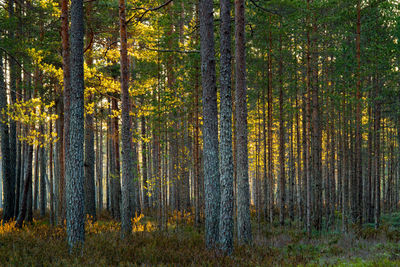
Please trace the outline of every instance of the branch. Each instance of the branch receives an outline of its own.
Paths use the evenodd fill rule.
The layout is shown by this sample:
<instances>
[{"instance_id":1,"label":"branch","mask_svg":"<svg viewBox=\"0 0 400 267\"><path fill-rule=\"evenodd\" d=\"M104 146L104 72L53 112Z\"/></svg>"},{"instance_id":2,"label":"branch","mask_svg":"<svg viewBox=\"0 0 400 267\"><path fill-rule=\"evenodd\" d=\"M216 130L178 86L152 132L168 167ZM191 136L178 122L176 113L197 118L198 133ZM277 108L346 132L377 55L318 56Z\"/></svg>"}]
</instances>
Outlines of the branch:
<instances>
[{"instance_id":1,"label":"branch","mask_svg":"<svg viewBox=\"0 0 400 267\"><path fill-rule=\"evenodd\" d=\"M90 29L90 32L91 38L89 43L85 49L84 52L85 54L87 51L87 50L91 49L93 43L94 37L93 29Z\"/></svg>"},{"instance_id":2,"label":"branch","mask_svg":"<svg viewBox=\"0 0 400 267\"><path fill-rule=\"evenodd\" d=\"M263 7L258 4L253 0L250 0L250 1L254 6L263 11L266 12L280 16L282 15L278 12L274 10L268 9L264 7Z\"/></svg>"},{"instance_id":3,"label":"branch","mask_svg":"<svg viewBox=\"0 0 400 267\"><path fill-rule=\"evenodd\" d=\"M276 15L280 17L283 17L283 14L281 13L285 13L285 12L280 12L279 9L271 9L260 6L256 1L257 0L250 0L250 1L254 6L263 11L269 13ZM286 12L287 14L291 14L295 12L295 10L293 7L292 11L290 11ZM270 0L266 0L268 1Z\"/></svg>"},{"instance_id":4,"label":"branch","mask_svg":"<svg viewBox=\"0 0 400 267\"><path fill-rule=\"evenodd\" d=\"M166 6L172 2L174 0L169 0L159 6L153 8L149 8L149 9L142 7L138 7L131 10L144 10L144 11L141 16L137 19L137 22L140 22L148 12L155 11L160 9ZM126 23L127 24L131 22L131 20L135 18L135 16L133 16L127 20Z\"/></svg>"},{"instance_id":5,"label":"branch","mask_svg":"<svg viewBox=\"0 0 400 267\"><path fill-rule=\"evenodd\" d=\"M163 49L155 49L151 48L144 46L146 47L141 47L144 49L151 51L159 52L172 53L188 53L186 54L195 53L200 53L200 51L198 50L179 50Z\"/></svg>"},{"instance_id":6,"label":"branch","mask_svg":"<svg viewBox=\"0 0 400 267\"><path fill-rule=\"evenodd\" d=\"M106 50L104 54L104 59L106 57L108 52L111 48L112 45L113 47L113 45L118 43L118 41L115 41L113 42L108 45Z\"/></svg>"}]
</instances>

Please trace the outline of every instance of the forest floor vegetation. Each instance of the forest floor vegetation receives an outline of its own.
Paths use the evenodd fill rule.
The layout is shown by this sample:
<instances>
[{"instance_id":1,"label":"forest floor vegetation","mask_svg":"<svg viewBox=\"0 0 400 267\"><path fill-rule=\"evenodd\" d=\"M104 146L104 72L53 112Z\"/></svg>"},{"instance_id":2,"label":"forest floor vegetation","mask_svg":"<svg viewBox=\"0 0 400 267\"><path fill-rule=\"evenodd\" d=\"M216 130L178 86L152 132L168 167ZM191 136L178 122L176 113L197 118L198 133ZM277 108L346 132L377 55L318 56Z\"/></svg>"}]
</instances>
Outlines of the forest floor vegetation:
<instances>
[{"instance_id":1,"label":"forest floor vegetation","mask_svg":"<svg viewBox=\"0 0 400 267\"><path fill-rule=\"evenodd\" d=\"M172 266L316 266L400 266L400 213L384 216L381 227L377 230L371 225L365 225L361 228L351 228L348 234L344 234L337 230L326 231L321 233L313 233L312 238L308 238L305 232L298 229L294 223L290 226L281 227L276 224L269 224L253 220L253 230L254 240L253 245L237 246L231 256L223 256L205 249L203 232L193 226L193 217L189 214L174 213L169 220L168 231L158 231L156 227L157 223L151 218L141 215L133 219L133 231L131 236L124 239L120 238L120 223L115 221L106 213L102 213L96 222L88 218L86 226L86 239L82 255L69 255L66 239L66 233L63 227L50 227L48 218L39 218L19 229L14 227L14 222L7 223L0 225L0 266Z\"/></svg>"}]
</instances>

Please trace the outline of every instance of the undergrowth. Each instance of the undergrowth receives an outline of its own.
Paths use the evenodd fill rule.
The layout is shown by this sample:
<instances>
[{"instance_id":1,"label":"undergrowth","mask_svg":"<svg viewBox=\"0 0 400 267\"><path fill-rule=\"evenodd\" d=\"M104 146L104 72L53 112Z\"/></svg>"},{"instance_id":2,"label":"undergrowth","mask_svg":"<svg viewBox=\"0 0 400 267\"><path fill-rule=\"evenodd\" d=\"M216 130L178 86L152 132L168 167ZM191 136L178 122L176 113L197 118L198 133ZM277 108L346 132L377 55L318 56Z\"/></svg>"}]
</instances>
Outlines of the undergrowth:
<instances>
[{"instance_id":1,"label":"undergrowth","mask_svg":"<svg viewBox=\"0 0 400 267\"><path fill-rule=\"evenodd\" d=\"M50 226L47 218L37 219L19 229L14 227L15 222L0 224L0 266L155 266L298 266L324 266L328 265L345 266L400 266L400 249L398 233L399 213L385 219L379 230L367 225L362 228L347 234L332 231L314 235L310 240L305 233L293 227L288 226L284 228L272 226L266 223L253 224L254 241L252 246L236 246L232 255L227 257L205 249L204 242L204 233L193 226L193 220L190 213L179 213L175 212L170 214L168 231L158 231L155 222L152 218L137 214L132 220L132 235L124 239L120 238L120 223L111 219L109 215L105 213L100 215L97 221L87 217L85 245L81 254L72 256L68 252L65 228Z\"/></svg>"}]
</instances>

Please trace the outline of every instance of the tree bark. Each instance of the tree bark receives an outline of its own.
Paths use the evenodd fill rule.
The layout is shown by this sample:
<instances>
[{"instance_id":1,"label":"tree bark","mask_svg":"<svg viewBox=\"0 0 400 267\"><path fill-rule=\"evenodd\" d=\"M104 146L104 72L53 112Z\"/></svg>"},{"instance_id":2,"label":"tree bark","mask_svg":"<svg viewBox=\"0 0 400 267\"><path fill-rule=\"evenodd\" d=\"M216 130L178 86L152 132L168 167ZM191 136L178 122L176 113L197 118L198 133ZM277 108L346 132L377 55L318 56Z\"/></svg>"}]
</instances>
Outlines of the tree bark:
<instances>
[{"instance_id":1,"label":"tree bark","mask_svg":"<svg viewBox=\"0 0 400 267\"><path fill-rule=\"evenodd\" d=\"M233 249L233 201L233 164L232 141L232 108L231 85L231 18L230 14L231 10L231 5L230 0L220 0L220 15L221 19L220 34L220 82L221 86L220 97L220 142L221 174L220 178L221 194L219 233L219 240L221 250L228 255L232 253Z\"/></svg>"},{"instance_id":2,"label":"tree bark","mask_svg":"<svg viewBox=\"0 0 400 267\"><path fill-rule=\"evenodd\" d=\"M213 0L201 0L199 5L200 15L200 27L202 74L203 102L203 146L204 168L205 211L205 240L207 248L215 248L218 240L219 234L220 198L220 184L218 146L218 120L217 97L215 66L214 31L213 6Z\"/></svg>"},{"instance_id":3,"label":"tree bark","mask_svg":"<svg viewBox=\"0 0 400 267\"><path fill-rule=\"evenodd\" d=\"M237 216L238 238L239 243L249 243L252 241L250 217L250 212L248 164L248 150L247 146L248 142L247 115L247 99L246 76L245 45L245 5L244 0L235 0L235 41L236 83L236 127L237 149Z\"/></svg>"},{"instance_id":4,"label":"tree bark","mask_svg":"<svg viewBox=\"0 0 400 267\"><path fill-rule=\"evenodd\" d=\"M67 207L66 211L67 233L67 238L70 250L83 245L85 238L84 219L85 221L84 208L84 203L85 199L84 194L84 157L83 153L84 147L84 78L83 59L84 19L83 0L71 0L71 83L70 106L70 127L67 133L67 138L69 146L66 161L66 199Z\"/></svg>"},{"instance_id":5,"label":"tree bark","mask_svg":"<svg viewBox=\"0 0 400 267\"><path fill-rule=\"evenodd\" d=\"M127 36L125 8L125 0L119 0L119 12L120 34L120 57L121 81L122 119L121 135L122 143L122 182L121 191L122 195L121 218L121 232L122 236L128 235L132 230L131 220L132 214L132 208L130 200L132 194L131 189L133 181L136 177L133 176L133 155L132 144L131 121L130 113L131 109L131 104L129 94L129 64L127 50Z\"/></svg>"}]
</instances>

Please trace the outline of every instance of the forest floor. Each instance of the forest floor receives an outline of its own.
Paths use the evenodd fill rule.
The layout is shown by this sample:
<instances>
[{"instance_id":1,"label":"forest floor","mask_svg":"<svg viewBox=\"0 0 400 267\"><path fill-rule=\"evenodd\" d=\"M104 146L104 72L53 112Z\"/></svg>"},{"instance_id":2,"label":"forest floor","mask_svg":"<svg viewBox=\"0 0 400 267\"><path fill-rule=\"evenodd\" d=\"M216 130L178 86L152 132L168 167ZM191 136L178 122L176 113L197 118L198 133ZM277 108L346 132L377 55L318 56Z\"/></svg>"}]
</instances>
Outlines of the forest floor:
<instances>
[{"instance_id":1,"label":"forest floor","mask_svg":"<svg viewBox=\"0 0 400 267\"><path fill-rule=\"evenodd\" d=\"M366 225L361 229L351 230L349 234L344 235L338 231L315 233L310 240L304 232L289 226L282 228L276 225L272 226L268 224L253 222L253 230L254 242L252 246L236 246L233 255L225 257L206 250L204 244L203 233L192 226L191 216L171 215L168 231L156 231L154 220L141 216L135 218L133 222L133 235L121 241L119 230L120 224L110 219L107 214L102 213L96 222L90 220L86 225L86 239L82 254L72 256L68 252L65 229L61 227L49 227L48 218L34 220L32 224L27 225L20 229L15 229L12 222L0 226L0 266L156 266L268 266L400 266L400 213L384 216L382 225L377 231L370 225ZM178 216L180 223L176 224Z\"/></svg>"}]
</instances>

